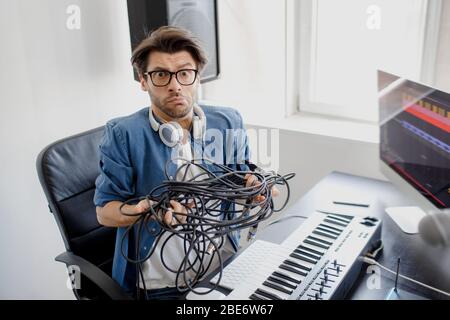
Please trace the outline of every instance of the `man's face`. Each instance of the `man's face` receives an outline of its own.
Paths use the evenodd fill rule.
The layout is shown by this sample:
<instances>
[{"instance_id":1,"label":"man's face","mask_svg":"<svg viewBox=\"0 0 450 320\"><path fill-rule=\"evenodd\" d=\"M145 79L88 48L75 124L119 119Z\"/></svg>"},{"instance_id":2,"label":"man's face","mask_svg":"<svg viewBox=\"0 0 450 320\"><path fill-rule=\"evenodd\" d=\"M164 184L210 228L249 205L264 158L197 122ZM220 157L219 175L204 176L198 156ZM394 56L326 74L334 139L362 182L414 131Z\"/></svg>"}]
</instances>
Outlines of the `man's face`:
<instances>
[{"instance_id":1,"label":"man's face","mask_svg":"<svg viewBox=\"0 0 450 320\"><path fill-rule=\"evenodd\" d=\"M153 106L157 108L167 116L173 119L179 119L185 117L191 112L194 103L197 99L197 91L199 82L198 77L192 85L185 86L180 84L176 79L174 74L169 82L166 86L160 87L154 85L151 80L149 75L140 79L141 86L143 90L149 93ZM197 65L189 52L185 51L182 51L172 54L160 52L152 52L148 58L147 72L156 71L165 71L176 72L183 69L197 69Z\"/></svg>"}]
</instances>

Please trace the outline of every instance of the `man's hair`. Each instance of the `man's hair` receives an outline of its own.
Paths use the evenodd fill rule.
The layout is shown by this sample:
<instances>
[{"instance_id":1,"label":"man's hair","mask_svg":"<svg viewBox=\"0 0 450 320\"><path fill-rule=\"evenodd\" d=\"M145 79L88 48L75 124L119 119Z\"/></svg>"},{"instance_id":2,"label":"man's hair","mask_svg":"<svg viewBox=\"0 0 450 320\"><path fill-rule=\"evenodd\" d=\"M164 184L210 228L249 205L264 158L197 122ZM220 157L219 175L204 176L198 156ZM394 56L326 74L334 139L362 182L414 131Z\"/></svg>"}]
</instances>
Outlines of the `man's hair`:
<instances>
[{"instance_id":1,"label":"man's hair","mask_svg":"<svg viewBox=\"0 0 450 320\"><path fill-rule=\"evenodd\" d=\"M208 61L206 54L199 40L189 31L182 28L170 26L164 26L155 30L136 47L132 53L131 62L138 73L141 77L146 70L150 53L155 52L160 52L172 54L185 50L188 51L196 62L198 70L201 71Z\"/></svg>"}]
</instances>

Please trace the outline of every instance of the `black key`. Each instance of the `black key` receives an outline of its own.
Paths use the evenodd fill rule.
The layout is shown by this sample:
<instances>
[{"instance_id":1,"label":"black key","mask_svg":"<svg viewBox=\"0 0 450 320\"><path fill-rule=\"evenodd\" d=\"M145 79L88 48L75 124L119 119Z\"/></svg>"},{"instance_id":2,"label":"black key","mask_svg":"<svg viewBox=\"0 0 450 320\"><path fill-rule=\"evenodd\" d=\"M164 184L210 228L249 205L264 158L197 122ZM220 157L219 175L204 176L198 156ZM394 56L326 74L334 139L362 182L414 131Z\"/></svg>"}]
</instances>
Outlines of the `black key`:
<instances>
[{"instance_id":1,"label":"black key","mask_svg":"<svg viewBox=\"0 0 450 320\"><path fill-rule=\"evenodd\" d=\"M309 253L303 250L297 249L296 250L295 248L294 253L301 254L308 257L312 258L318 261L322 257L318 256L317 256L311 253Z\"/></svg>"},{"instance_id":2,"label":"black key","mask_svg":"<svg viewBox=\"0 0 450 320\"><path fill-rule=\"evenodd\" d=\"M281 272L276 271L272 273L272 275L286 280L296 284L301 284L301 281L293 278L288 275L285 274Z\"/></svg>"},{"instance_id":3,"label":"black key","mask_svg":"<svg viewBox=\"0 0 450 320\"><path fill-rule=\"evenodd\" d=\"M342 233L343 231L343 229L338 228L331 226L321 223L320 225L319 223L319 226L327 228L335 231L336 232Z\"/></svg>"},{"instance_id":4,"label":"black key","mask_svg":"<svg viewBox=\"0 0 450 320\"><path fill-rule=\"evenodd\" d=\"M279 284L291 289L295 289L297 287L283 280L278 279L273 276L269 276L268 279L269 280L272 282Z\"/></svg>"},{"instance_id":5,"label":"black key","mask_svg":"<svg viewBox=\"0 0 450 320\"><path fill-rule=\"evenodd\" d=\"M316 264L319 259L315 260L301 256L301 255L295 253L291 253L290 256L290 257L307 262L314 264Z\"/></svg>"},{"instance_id":6,"label":"black key","mask_svg":"<svg viewBox=\"0 0 450 320\"><path fill-rule=\"evenodd\" d=\"M321 248L325 249L329 249L329 246L322 244L306 239L305 238L304 243L305 243Z\"/></svg>"},{"instance_id":7,"label":"black key","mask_svg":"<svg viewBox=\"0 0 450 320\"><path fill-rule=\"evenodd\" d=\"M278 267L281 269L283 269L294 273L305 277L307 276L307 273L300 271L288 265L284 264L283 264Z\"/></svg>"},{"instance_id":8,"label":"black key","mask_svg":"<svg viewBox=\"0 0 450 320\"><path fill-rule=\"evenodd\" d=\"M334 215L344 219L348 220L349 222L353 220L354 216L352 216L341 214L333 213Z\"/></svg>"},{"instance_id":9,"label":"black key","mask_svg":"<svg viewBox=\"0 0 450 320\"><path fill-rule=\"evenodd\" d=\"M304 266L288 259L284 260L284 263L298 268L304 270L308 272L311 271L311 268Z\"/></svg>"},{"instance_id":10,"label":"black key","mask_svg":"<svg viewBox=\"0 0 450 320\"><path fill-rule=\"evenodd\" d=\"M332 224L340 226L345 227L348 225L328 218L325 218L324 221Z\"/></svg>"},{"instance_id":11,"label":"black key","mask_svg":"<svg viewBox=\"0 0 450 320\"><path fill-rule=\"evenodd\" d=\"M347 224L352 220L345 219L341 217L331 214L329 214L328 217Z\"/></svg>"},{"instance_id":12,"label":"black key","mask_svg":"<svg viewBox=\"0 0 450 320\"><path fill-rule=\"evenodd\" d=\"M266 281L264 281L263 284L264 285L275 290L277 290L281 292L285 293L289 295L294 291L286 289L276 284Z\"/></svg>"},{"instance_id":13,"label":"black key","mask_svg":"<svg viewBox=\"0 0 450 320\"><path fill-rule=\"evenodd\" d=\"M321 252L305 246L303 245L299 245L298 248L299 249L307 251L316 255L318 255L322 256L324 253Z\"/></svg>"},{"instance_id":14,"label":"black key","mask_svg":"<svg viewBox=\"0 0 450 320\"><path fill-rule=\"evenodd\" d=\"M319 226L315 229L317 230L321 230L319 231L325 232L329 234L333 235L337 237L340 235L340 232L333 231L330 229L326 229L325 227L321 227Z\"/></svg>"},{"instance_id":15,"label":"black key","mask_svg":"<svg viewBox=\"0 0 450 320\"><path fill-rule=\"evenodd\" d=\"M322 239L312 236L308 236L307 238L309 238L311 240L323 243L324 244L330 246L334 243L327 241L326 241Z\"/></svg>"},{"instance_id":16,"label":"black key","mask_svg":"<svg viewBox=\"0 0 450 320\"><path fill-rule=\"evenodd\" d=\"M281 300L283 299L276 295L259 288L258 288L255 293L261 296L265 297L269 299L276 300Z\"/></svg>"},{"instance_id":17,"label":"black key","mask_svg":"<svg viewBox=\"0 0 450 320\"><path fill-rule=\"evenodd\" d=\"M256 295L254 292L249 298L252 300L267 300L269 299Z\"/></svg>"},{"instance_id":18,"label":"black key","mask_svg":"<svg viewBox=\"0 0 450 320\"><path fill-rule=\"evenodd\" d=\"M324 232L319 231L315 230L311 233L318 235L329 238L334 240L338 239L336 238L338 237L330 234L327 234Z\"/></svg>"}]
</instances>

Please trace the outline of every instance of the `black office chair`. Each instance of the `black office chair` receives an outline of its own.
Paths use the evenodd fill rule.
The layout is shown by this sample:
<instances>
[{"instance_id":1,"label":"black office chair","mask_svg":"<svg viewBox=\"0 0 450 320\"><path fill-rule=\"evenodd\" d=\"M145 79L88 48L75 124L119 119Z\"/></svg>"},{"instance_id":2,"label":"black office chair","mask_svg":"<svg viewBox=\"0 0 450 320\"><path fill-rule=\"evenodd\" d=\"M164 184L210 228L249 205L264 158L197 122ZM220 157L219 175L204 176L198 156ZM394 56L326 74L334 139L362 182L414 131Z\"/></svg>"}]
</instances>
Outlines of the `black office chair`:
<instances>
[{"instance_id":1,"label":"black office chair","mask_svg":"<svg viewBox=\"0 0 450 320\"><path fill-rule=\"evenodd\" d=\"M47 199L50 211L53 213L64 241L66 251L55 258L56 261L65 263L68 268L73 290L77 299L131 299L111 277L112 261L115 243L116 229L104 227L98 224L93 198L95 189L95 180L99 173L99 152L98 147L105 128L101 127L60 140L48 146L40 152L37 158L37 168L39 179Z\"/></svg>"}]
</instances>

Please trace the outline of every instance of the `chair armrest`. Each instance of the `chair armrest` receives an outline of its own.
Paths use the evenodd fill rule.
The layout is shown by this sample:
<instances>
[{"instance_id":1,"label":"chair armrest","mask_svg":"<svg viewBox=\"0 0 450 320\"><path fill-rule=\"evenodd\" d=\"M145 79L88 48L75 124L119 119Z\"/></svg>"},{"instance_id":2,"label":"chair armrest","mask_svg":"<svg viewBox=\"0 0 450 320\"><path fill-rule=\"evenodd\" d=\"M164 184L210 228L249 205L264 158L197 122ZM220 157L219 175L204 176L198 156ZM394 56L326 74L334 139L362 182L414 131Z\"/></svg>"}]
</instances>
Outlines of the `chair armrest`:
<instances>
[{"instance_id":1,"label":"chair armrest","mask_svg":"<svg viewBox=\"0 0 450 320\"><path fill-rule=\"evenodd\" d=\"M76 255L71 252L66 251L55 258L56 261L64 263L68 266L78 266L81 273L89 279L95 284L107 295L114 300L133 300L130 296L123 291L122 287L103 271L99 268L93 264L79 256Z\"/></svg>"}]
</instances>

